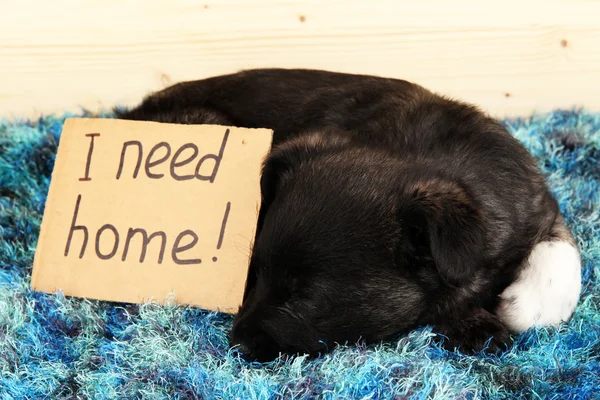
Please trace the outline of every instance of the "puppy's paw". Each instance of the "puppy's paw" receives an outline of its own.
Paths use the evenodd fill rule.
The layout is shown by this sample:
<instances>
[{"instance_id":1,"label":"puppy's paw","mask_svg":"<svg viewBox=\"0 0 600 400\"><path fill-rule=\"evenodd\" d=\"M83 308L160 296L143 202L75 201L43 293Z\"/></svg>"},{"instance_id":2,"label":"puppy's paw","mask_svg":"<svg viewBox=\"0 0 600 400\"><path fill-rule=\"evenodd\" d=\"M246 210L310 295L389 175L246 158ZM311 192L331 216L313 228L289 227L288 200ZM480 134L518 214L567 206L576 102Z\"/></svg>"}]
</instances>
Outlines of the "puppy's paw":
<instances>
[{"instance_id":1,"label":"puppy's paw","mask_svg":"<svg viewBox=\"0 0 600 400\"><path fill-rule=\"evenodd\" d=\"M478 309L462 320L443 324L437 326L437 330L447 338L443 343L444 347L449 350L458 350L467 354L471 354L480 352L491 353L506 350L511 340L510 332L504 324L493 314L483 309Z\"/></svg>"},{"instance_id":2,"label":"puppy's paw","mask_svg":"<svg viewBox=\"0 0 600 400\"><path fill-rule=\"evenodd\" d=\"M578 250L568 242L562 241L548 241L536 245L516 280L500 296L501 301L497 310L498 317L515 333L526 331L533 326L556 325L569 319L573 312L579 298L581 289L581 263Z\"/></svg>"}]
</instances>

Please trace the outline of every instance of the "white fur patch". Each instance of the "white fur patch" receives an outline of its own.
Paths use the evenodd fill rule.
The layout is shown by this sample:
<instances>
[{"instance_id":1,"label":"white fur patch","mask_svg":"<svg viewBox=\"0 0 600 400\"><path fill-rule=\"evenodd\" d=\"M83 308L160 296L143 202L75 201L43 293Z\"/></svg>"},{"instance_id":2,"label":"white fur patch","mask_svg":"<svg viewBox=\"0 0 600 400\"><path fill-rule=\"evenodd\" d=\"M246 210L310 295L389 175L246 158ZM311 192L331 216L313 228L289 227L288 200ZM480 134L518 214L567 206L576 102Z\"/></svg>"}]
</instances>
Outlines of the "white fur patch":
<instances>
[{"instance_id":1,"label":"white fur patch","mask_svg":"<svg viewBox=\"0 0 600 400\"><path fill-rule=\"evenodd\" d=\"M578 250L569 243L564 241L547 241L536 245L527 260L516 281L503 291L497 314L512 332L523 332L535 325L539 326L556 325L570 318L579 299L581 288L581 260Z\"/></svg>"}]
</instances>

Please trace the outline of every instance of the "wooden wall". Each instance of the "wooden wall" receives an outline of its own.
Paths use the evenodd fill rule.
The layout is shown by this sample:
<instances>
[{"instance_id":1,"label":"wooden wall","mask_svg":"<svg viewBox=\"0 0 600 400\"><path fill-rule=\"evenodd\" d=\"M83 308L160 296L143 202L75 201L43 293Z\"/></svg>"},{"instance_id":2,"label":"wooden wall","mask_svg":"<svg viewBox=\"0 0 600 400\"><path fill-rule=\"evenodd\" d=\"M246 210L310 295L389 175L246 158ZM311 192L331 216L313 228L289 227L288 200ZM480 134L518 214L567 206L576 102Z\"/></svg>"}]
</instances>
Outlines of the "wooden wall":
<instances>
[{"instance_id":1,"label":"wooden wall","mask_svg":"<svg viewBox=\"0 0 600 400\"><path fill-rule=\"evenodd\" d=\"M476 103L497 116L523 114L559 107L583 106L592 110L600 110L600 2L579 0L544 1L348 0L268 0L246 1L220 0L139 0L56 0L50 1L0 0L0 117L27 116L85 108L93 109L137 102L148 92L178 81L194 79L258 67L302 67L375 74L412 80L436 91Z\"/></svg>"}]
</instances>

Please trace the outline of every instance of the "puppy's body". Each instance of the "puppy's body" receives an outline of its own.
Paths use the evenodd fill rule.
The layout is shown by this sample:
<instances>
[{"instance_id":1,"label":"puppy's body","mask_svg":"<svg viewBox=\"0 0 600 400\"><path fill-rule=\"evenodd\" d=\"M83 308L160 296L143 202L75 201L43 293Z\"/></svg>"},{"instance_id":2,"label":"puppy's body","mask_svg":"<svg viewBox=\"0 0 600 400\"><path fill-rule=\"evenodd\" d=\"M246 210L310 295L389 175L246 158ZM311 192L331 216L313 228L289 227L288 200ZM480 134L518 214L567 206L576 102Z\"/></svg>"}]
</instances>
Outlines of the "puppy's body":
<instances>
[{"instance_id":1,"label":"puppy's body","mask_svg":"<svg viewBox=\"0 0 600 400\"><path fill-rule=\"evenodd\" d=\"M579 252L530 154L496 122L470 106L443 98L406 81L320 71L275 69L252 71L179 84L150 96L138 107L122 114L122 118L193 124L209 123L274 129L273 149L265 163L262 180L263 197L244 301L235 323L232 338L251 357L266 361L280 352L320 352L339 342L384 339L427 323L450 338L448 344L461 346L466 350L481 349L489 339L493 348L507 342L509 330L524 331L536 323L555 324L570 317L580 292Z\"/></svg>"}]
</instances>

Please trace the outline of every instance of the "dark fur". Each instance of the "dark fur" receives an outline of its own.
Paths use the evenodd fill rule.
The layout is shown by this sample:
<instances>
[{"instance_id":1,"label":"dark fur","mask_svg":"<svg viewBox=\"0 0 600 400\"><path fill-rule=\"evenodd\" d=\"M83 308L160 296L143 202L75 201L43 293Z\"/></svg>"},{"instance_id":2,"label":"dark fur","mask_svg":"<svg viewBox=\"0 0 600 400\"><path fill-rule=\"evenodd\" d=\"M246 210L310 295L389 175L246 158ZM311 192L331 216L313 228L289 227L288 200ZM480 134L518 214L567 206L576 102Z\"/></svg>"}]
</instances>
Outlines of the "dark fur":
<instances>
[{"instance_id":1,"label":"dark fur","mask_svg":"<svg viewBox=\"0 0 600 400\"><path fill-rule=\"evenodd\" d=\"M263 361L276 357L279 352L319 354L339 343L386 340L421 325L433 325L436 331L448 337L446 344L466 351L481 350L490 339L490 350L504 346L510 339L507 329L494 314L500 292L513 280L519 267L535 244L552 236L554 223L561 216L530 154L498 123L471 106L444 98L406 81L320 71L271 69L257 70L176 85L148 97L139 107L121 114L121 118L192 124L209 123L274 129L273 149L263 168L262 201L244 300L233 326L232 341L250 358Z\"/></svg>"}]
</instances>

